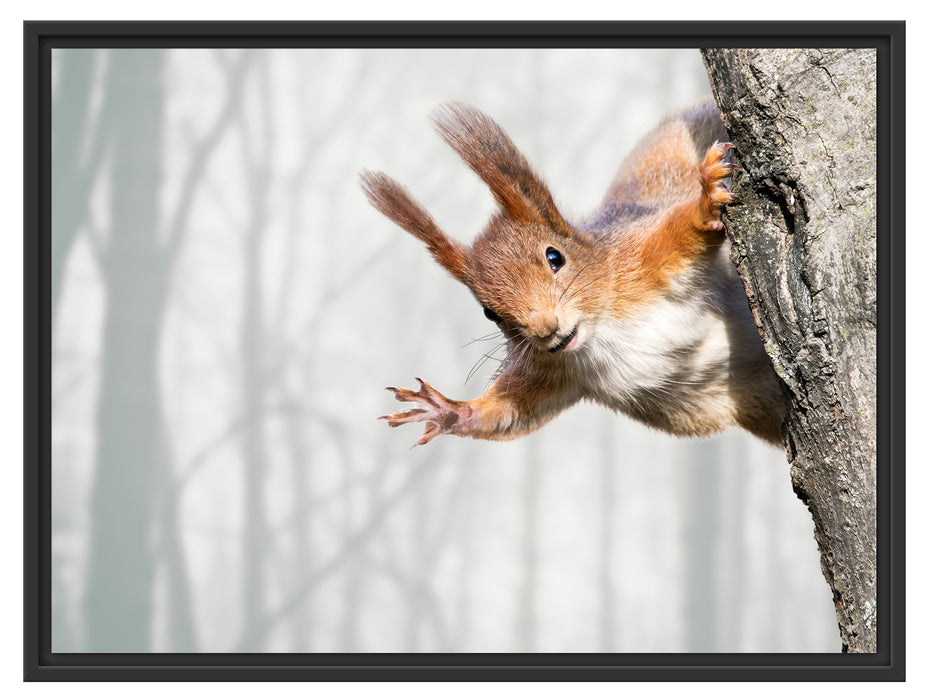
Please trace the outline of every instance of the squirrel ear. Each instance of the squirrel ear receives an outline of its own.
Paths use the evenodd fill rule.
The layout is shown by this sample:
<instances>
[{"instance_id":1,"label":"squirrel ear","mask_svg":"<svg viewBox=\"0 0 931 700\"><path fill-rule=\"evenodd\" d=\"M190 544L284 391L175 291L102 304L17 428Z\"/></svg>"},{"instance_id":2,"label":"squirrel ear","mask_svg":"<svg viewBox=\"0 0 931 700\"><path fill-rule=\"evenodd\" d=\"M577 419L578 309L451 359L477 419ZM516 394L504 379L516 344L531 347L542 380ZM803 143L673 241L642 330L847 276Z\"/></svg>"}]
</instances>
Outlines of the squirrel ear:
<instances>
[{"instance_id":1,"label":"squirrel ear","mask_svg":"<svg viewBox=\"0 0 931 700\"><path fill-rule=\"evenodd\" d=\"M442 137L486 184L506 215L515 221L543 223L560 235L571 236L572 228L560 215L546 186L500 126L483 112L462 103L452 102L438 107L433 114L434 127Z\"/></svg>"},{"instance_id":2,"label":"squirrel ear","mask_svg":"<svg viewBox=\"0 0 931 700\"><path fill-rule=\"evenodd\" d=\"M364 171L361 175L362 188L370 203L378 210L399 226L426 244L428 249L435 259L454 277L467 285L467 269L468 249L462 244L446 235L423 208L407 191L404 187L383 173L378 172Z\"/></svg>"}]
</instances>

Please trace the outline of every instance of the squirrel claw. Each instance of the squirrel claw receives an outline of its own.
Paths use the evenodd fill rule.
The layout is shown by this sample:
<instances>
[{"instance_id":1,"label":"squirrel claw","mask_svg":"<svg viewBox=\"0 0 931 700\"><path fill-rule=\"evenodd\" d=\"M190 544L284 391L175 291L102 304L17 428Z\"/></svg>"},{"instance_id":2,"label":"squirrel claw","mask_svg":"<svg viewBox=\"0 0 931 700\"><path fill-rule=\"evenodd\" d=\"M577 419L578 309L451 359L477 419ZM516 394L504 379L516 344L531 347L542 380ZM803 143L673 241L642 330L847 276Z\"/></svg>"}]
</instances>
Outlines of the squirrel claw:
<instances>
[{"instance_id":1,"label":"squirrel claw","mask_svg":"<svg viewBox=\"0 0 931 700\"><path fill-rule=\"evenodd\" d=\"M735 171L741 168L736 164L725 160L727 151L735 147L732 143L715 143L708 150L699 168L702 191L698 208L699 228L710 231L723 231L724 226L721 218L725 205L740 202L738 197L731 192L725 181Z\"/></svg>"},{"instance_id":2,"label":"squirrel claw","mask_svg":"<svg viewBox=\"0 0 931 700\"><path fill-rule=\"evenodd\" d=\"M419 407L400 411L379 417L379 420L385 420L391 428L409 423L425 422L424 432L412 448L429 442L439 435L449 433L462 435L466 433L466 420L472 413L465 402L448 399L421 379L415 378L420 384L420 389L416 391L404 388L387 387L387 390L393 393L398 401L418 404Z\"/></svg>"}]
</instances>

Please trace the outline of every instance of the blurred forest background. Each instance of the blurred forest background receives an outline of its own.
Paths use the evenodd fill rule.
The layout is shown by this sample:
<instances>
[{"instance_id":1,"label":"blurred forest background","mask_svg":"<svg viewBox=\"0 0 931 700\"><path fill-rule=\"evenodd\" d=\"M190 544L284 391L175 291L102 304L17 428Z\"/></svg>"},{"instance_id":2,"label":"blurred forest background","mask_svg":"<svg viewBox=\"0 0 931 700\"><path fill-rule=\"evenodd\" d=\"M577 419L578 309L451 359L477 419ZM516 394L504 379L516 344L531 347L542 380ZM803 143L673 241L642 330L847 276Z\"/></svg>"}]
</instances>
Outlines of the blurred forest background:
<instances>
[{"instance_id":1,"label":"blurred forest background","mask_svg":"<svg viewBox=\"0 0 931 700\"><path fill-rule=\"evenodd\" d=\"M830 592L822 577L809 514L793 493L784 454L740 433L701 441L668 438L596 406L578 406L531 437L504 444L444 438L411 452L419 427L390 428L374 419L395 407L386 385L409 385L420 375L454 399L480 395L497 365L493 358L465 379L497 341L471 342L495 330L464 287L446 275L417 242L368 206L357 182L362 168L385 170L406 185L450 234L469 242L494 209L485 187L432 131L427 116L437 104L454 98L476 105L496 118L543 175L565 215L582 215L597 206L623 156L664 114L711 93L698 52L602 50L55 50L53 57L53 651L541 652L840 651Z\"/></svg>"}]
</instances>

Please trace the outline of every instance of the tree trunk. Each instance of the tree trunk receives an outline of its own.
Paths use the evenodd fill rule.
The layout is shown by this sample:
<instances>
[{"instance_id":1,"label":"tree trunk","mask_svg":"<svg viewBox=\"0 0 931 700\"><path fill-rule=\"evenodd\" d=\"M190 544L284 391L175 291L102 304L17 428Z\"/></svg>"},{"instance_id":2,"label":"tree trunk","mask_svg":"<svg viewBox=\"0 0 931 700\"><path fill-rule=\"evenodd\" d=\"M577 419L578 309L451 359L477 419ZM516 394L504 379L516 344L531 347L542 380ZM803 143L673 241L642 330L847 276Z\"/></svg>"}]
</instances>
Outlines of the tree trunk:
<instances>
[{"instance_id":1,"label":"tree trunk","mask_svg":"<svg viewBox=\"0 0 931 700\"><path fill-rule=\"evenodd\" d=\"M100 366L101 382L97 410L97 454L91 508L90 558L85 601L88 652L149 652L151 645L153 562L151 542L153 493L166 471L158 374L158 356L168 273L158 242L158 199L162 173L161 154L164 99L162 83L164 51L132 51L113 63L107 90L123 97L112 105L124 113L113 136L111 232L102 267L106 304Z\"/></svg>"},{"instance_id":2,"label":"tree trunk","mask_svg":"<svg viewBox=\"0 0 931 700\"><path fill-rule=\"evenodd\" d=\"M715 94L743 170L734 188L745 204L728 208L726 221L737 266L766 347L792 404L783 430L794 489L812 513L825 576L833 592L844 652L876 652L876 53L872 50L708 50L702 50Z\"/></svg>"},{"instance_id":3,"label":"tree trunk","mask_svg":"<svg viewBox=\"0 0 931 700\"><path fill-rule=\"evenodd\" d=\"M523 487L523 530L521 546L521 564L520 583L518 591L516 642L518 652L527 653L536 651L538 647L539 626L538 621L538 607L540 560L539 554L540 538L540 504L542 493L542 473L540 440L528 440L526 444L525 480Z\"/></svg>"},{"instance_id":4,"label":"tree trunk","mask_svg":"<svg viewBox=\"0 0 931 700\"><path fill-rule=\"evenodd\" d=\"M694 446L692 453L693 458L684 477L686 486L686 498L683 504L682 541L686 543L684 569L688 584L685 591L685 631L684 638L686 651L694 653L708 653L717 651L717 632L719 612L716 605L716 595L719 566L716 555L716 536L718 512L717 495L719 476L720 449L714 441L701 441Z\"/></svg>"},{"instance_id":5,"label":"tree trunk","mask_svg":"<svg viewBox=\"0 0 931 700\"><path fill-rule=\"evenodd\" d=\"M52 104L52 118L55 124L52 137L55 163L52 174L52 195L53 205L51 261L52 278L51 283L53 317L58 308L67 260L78 232L85 219L89 190L96 178L82 166L82 149L86 148L85 141L91 115L90 100L93 85L96 56L96 50L72 51L68 60L61 61L61 73Z\"/></svg>"},{"instance_id":6,"label":"tree trunk","mask_svg":"<svg viewBox=\"0 0 931 700\"><path fill-rule=\"evenodd\" d=\"M258 419L250 422L242 433L241 444L243 467L243 548L241 564L243 587L243 622L246 638L262 626L267 602L269 557L269 517L266 504L266 488L268 476L268 439L264 414L268 391L267 328L264 271L265 249L270 216L269 205L270 174L273 169L274 146L269 93L270 70L266 59L260 63L258 86L262 108L254 125L243 114L241 127L249 215L243 242L244 279L242 289L242 314L239 325L241 362L240 387L244 412L256 415ZM255 639L252 651L263 651L266 640Z\"/></svg>"}]
</instances>

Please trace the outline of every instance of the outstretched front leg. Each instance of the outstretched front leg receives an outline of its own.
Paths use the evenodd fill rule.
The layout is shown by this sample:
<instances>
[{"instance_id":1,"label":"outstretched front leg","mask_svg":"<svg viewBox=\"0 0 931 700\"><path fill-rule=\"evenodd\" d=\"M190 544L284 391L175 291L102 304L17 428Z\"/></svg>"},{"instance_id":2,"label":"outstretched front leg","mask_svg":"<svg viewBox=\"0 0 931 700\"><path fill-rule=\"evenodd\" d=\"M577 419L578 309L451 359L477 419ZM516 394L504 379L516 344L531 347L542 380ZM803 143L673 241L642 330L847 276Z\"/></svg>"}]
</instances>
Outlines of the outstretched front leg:
<instances>
[{"instance_id":1,"label":"outstretched front leg","mask_svg":"<svg viewBox=\"0 0 931 700\"><path fill-rule=\"evenodd\" d=\"M563 388L549 384L544 385L506 373L501 375L481 397L468 401L450 400L418 377L420 389L416 391L404 388L388 387L398 401L415 403L418 407L393 413L379 418L388 422L389 426L395 427L409 423L425 422L424 432L412 447L426 444L436 437L444 434L490 440L509 440L534 431L578 399Z\"/></svg>"}]
</instances>

